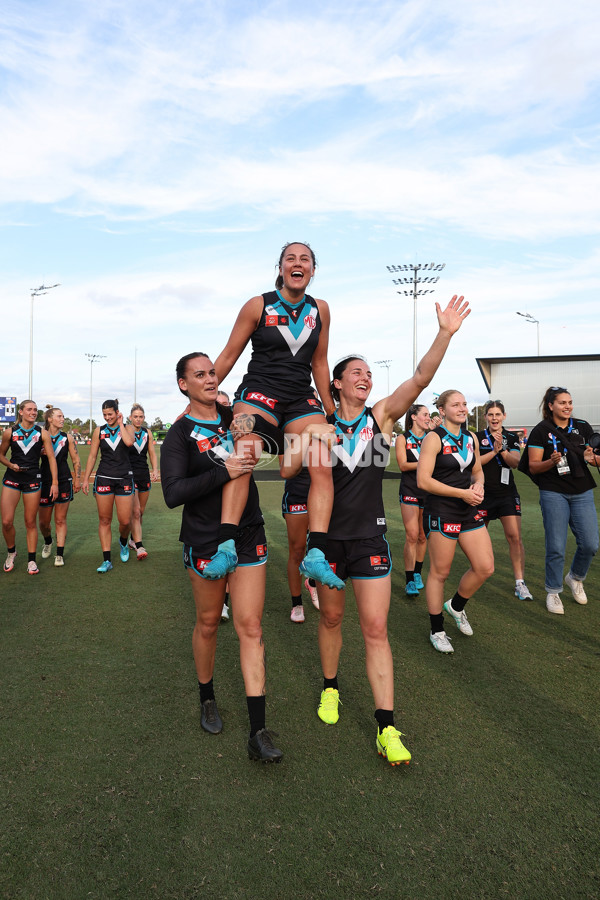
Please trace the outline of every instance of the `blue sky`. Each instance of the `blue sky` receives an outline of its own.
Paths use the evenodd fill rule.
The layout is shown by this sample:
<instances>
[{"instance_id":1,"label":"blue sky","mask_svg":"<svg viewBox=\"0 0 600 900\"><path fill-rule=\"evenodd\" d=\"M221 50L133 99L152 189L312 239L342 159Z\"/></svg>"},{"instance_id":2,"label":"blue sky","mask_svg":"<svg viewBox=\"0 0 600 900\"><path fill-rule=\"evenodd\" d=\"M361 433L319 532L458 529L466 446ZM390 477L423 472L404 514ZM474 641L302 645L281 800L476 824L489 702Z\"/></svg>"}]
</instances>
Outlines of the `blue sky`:
<instances>
[{"instance_id":1,"label":"blue sky","mask_svg":"<svg viewBox=\"0 0 600 900\"><path fill-rule=\"evenodd\" d=\"M309 240L320 264L311 292L329 302L332 314L330 362L351 351L391 361L391 387L410 375L412 360L412 301L398 297L386 264L446 262L434 299L463 293L474 307L431 388L459 388L475 403L487 397L474 357L536 353L536 328L515 315L519 309L540 319L541 353L597 352L600 244L599 3L540 0L373 2L268 3L190 2L5 2L0 25L0 252L4 322L0 393L25 397L28 385L30 288L60 282L60 287L35 301L34 399L41 405L52 401L72 417L89 415L89 352L107 356L94 366L95 417L104 398L118 396L125 407L133 400L135 350L137 346L137 395L149 418L171 421L181 406L173 375L176 359L196 348L217 357L243 301L272 287L280 248L288 240ZM435 334L433 301L424 296L419 305L419 352ZM376 397L387 389L386 370L373 364ZM233 392L245 369L245 356L223 386Z\"/></svg>"}]
</instances>

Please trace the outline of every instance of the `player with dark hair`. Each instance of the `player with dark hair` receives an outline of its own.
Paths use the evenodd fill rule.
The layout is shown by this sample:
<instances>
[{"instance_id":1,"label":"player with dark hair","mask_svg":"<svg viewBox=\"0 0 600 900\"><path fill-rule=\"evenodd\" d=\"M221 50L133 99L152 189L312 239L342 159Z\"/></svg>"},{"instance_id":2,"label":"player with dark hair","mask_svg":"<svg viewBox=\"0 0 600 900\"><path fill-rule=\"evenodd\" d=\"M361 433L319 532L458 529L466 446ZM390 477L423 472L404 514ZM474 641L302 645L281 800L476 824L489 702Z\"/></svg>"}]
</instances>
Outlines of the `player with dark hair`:
<instances>
[{"instance_id":1,"label":"player with dark hair","mask_svg":"<svg viewBox=\"0 0 600 900\"><path fill-rule=\"evenodd\" d=\"M407 411L404 426L404 433L397 436L395 444L396 457L401 474L399 493L401 506L401 513L405 531L404 559L407 596L418 596L419 591L424 587L421 574L427 547L427 542L423 527L423 509L426 495L417 487L416 470L422 442L430 427L430 415L427 407L422 404L415 403Z\"/></svg>"},{"instance_id":2,"label":"player with dark hair","mask_svg":"<svg viewBox=\"0 0 600 900\"><path fill-rule=\"evenodd\" d=\"M385 535L386 523L382 493L382 479L388 460L393 425L429 383L444 356L452 337L469 313L468 304L454 296L444 311L436 304L439 332L432 345L419 364L413 376L398 387L391 395L376 402L372 408L366 405L372 388L372 375L367 362L360 355L351 355L339 361L333 369L332 394L339 405L329 421L334 430L333 435L322 434L321 440L332 442L334 500L327 545L327 557L341 580L351 579L358 609L359 620L365 644L366 668L373 695L377 725L376 748L392 765L409 762L412 754L404 747L394 723L394 684L392 655L387 632L387 622L391 596L391 556ZM317 714L328 725L335 725L339 718L338 668L342 644L342 625L345 607L345 592L318 585L320 607L319 646L323 676L323 687ZM290 453L291 459L284 469L286 475L293 475L299 460Z\"/></svg>"},{"instance_id":3,"label":"player with dark hair","mask_svg":"<svg viewBox=\"0 0 600 900\"><path fill-rule=\"evenodd\" d=\"M102 575L113 568L111 557L111 526L114 508L116 507L119 529L120 560L125 563L129 558L128 538L131 527L132 507L134 492L133 474L128 450L134 444L134 432L132 426L125 424L116 399L108 399L101 406L106 425L95 427L92 437L90 451L83 479L82 492L87 495L89 491L89 480L100 450L101 457L94 481L94 491L99 517L99 536L104 560L96 570Z\"/></svg>"},{"instance_id":4,"label":"player with dark hair","mask_svg":"<svg viewBox=\"0 0 600 900\"><path fill-rule=\"evenodd\" d=\"M263 446L273 453L282 453L282 431L287 435L298 435L313 423L326 424L323 408L313 394L311 375L327 412L332 412L334 405L330 394L327 355L330 316L328 304L305 293L315 272L316 261L314 253L307 243L293 242L284 246L279 258L276 290L253 297L242 307L225 348L215 362L218 379L224 381L250 340L253 352L247 372L235 396L233 413L252 415L255 435L254 452L259 455ZM329 461L316 451L309 462L310 486L308 499L309 537L306 556L300 565L304 575L340 589L344 586L332 572L324 553L333 497L333 488ZM248 478L241 478L224 488L218 550L207 567L206 578L220 577L236 567L235 533L247 498Z\"/></svg>"},{"instance_id":5,"label":"player with dark hair","mask_svg":"<svg viewBox=\"0 0 600 900\"><path fill-rule=\"evenodd\" d=\"M184 546L184 563L191 584L196 610L196 623L193 634L193 652L200 693L202 729L216 735L224 725L217 709L213 680L218 628L225 593L226 577L209 580L203 575L206 566L216 550L216 531L220 520L223 486L231 481L252 473L256 458L248 453L240 454L233 451L231 410L216 403L218 384L215 367L206 354L198 352L181 357L176 368L179 391L189 398L189 412L177 420L167 433L161 452L161 478L164 497L169 509L183 505L180 539ZM233 622L240 642L240 664L245 687L250 730L247 747L249 759L278 763L284 754L273 744L272 734L266 729L266 683L265 654L261 625L265 594L267 548L262 515L255 483L250 478L248 499L235 535L238 557L238 566L229 576L232 599Z\"/></svg>"}]
</instances>

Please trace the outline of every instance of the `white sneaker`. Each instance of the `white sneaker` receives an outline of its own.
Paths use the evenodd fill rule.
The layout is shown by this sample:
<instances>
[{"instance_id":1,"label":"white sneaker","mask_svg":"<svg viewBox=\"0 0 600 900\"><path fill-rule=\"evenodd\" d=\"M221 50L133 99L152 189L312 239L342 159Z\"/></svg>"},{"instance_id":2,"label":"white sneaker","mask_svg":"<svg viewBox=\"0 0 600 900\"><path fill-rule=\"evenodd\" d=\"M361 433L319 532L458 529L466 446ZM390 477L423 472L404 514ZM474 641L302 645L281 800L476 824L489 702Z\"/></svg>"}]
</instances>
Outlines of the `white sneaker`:
<instances>
[{"instance_id":1,"label":"white sneaker","mask_svg":"<svg viewBox=\"0 0 600 900\"><path fill-rule=\"evenodd\" d=\"M135 551L136 550L136 546L135 543L131 537L128 540L128 545L130 549Z\"/></svg>"},{"instance_id":2,"label":"white sneaker","mask_svg":"<svg viewBox=\"0 0 600 900\"><path fill-rule=\"evenodd\" d=\"M523 600L532 600L533 597L523 580L516 583L515 590L515 595L518 599Z\"/></svg>"},{"instance_id":3,"label":"white sneaker","mask_svg":"<svg viewBox=\"0 0 600 900\"><path fill-rule=\"evenodd\" d=\"M467 636L473 636L473 630L469 623L464 610L457 612L454 610L450 600L443 604L444 610L452 617L460 632Z\"/></svg>"},{"instance_id":4,"label":"white sneaker","mask_svg":"<svg viewBox=\"0 0 600 900\"><path fill-rule=\"evenodd\" d=\"M304 585L310 595L311 600L314 606L318 611L319 605L318 595L316 587L311 586L307 577L304 582Z\"/></svg>"},{"instance_id":5,"label":"white sneaker","mask_svg":"<svg viewBox=\"0 0 600 900\"><path fill-rule=\"evenodd\" d=\"M34 575L39 574L39 569L35 561L32 560L28 562L27 571L28 575Z\"/></svg>"},{"instance_id":6,"label":"white sneaker","mask_svg":"<svg viewBox=\"0 0 600 900\"><path fill-rule=\"evenodd\" d=\"M46 559L50 557L52 552L52 545L53 547L52 541L48 544L44 543L41 553L42 559Z\"/></svg>"},{"instance_id":7,"label":"white sneaker","mask_svg":"<svg viewBox=\"0 0 600 900\"><path fill-rule=\"evenodd\" d=\"M54 563L55 567L59 567L64 566L64 560L62 555L56 555Z\"/></svg>"},{"instance_id":8,"label":"white sneaker","mask_svg":"<svg viewBox=\"0 0 600 900\"><path fill-rule=\"evenodd\" d=\"M565 578L565 584L572 590L573 597L578 604L583 605L587 604L588 600L584 590L582 581L577 579L569 572Z\"/></svg>"},{"instance_id":9,"label":"white sneaker","mask_svg":"<svg viewBox=\"0 0 600 900\"><path fill-rule=\"evenodd\" d=\"M455 651L445 631L430 634L430 640L434 648L438 651L444 653L450 653Z\"/></svg>"},{"instance_id":10,"label":"white sneaker","mask_svg":"<svg viewBox=\"0 0 600 900\"><path fill-rule=\"evenodd\" d=\"M556 614L563 615L564 613L564 609L560 597L557 593L548 593L546 599L546 605L548 612Z\"/></svg>"},{"instance_id":11,"label":"white sneaker","mask_svg":"<svg viewBox=\"0 0 600 900\"><path fill-rule=\"evenodd\" d=\"M3 567L4 571L8 573L14 569L15 561L17 555L16 551L12 553L8 553Z\"/></svg>"},{"instance_id":12,"label":"white sneaker","mask_svg":"<svg viewBox=\"0 0 600 900\"><path fill-rule=\"evenodd\" d=\"M229 619L229 610L228 606L225 602L222 609L221 616L221 618L220 616L222 622L227 622Z\"/></svg>"},{"instance_id":13,"label":"white sneaker","mask_svg":"<svg viewBox=\"0 0 600 900\"><path fill-rule=\"evenodd\" d=\"M291 621L297 623L303 623L305 620L304 610L303 605L297 605L292 608L290 616Z\"/></svg>"}]
</instances>

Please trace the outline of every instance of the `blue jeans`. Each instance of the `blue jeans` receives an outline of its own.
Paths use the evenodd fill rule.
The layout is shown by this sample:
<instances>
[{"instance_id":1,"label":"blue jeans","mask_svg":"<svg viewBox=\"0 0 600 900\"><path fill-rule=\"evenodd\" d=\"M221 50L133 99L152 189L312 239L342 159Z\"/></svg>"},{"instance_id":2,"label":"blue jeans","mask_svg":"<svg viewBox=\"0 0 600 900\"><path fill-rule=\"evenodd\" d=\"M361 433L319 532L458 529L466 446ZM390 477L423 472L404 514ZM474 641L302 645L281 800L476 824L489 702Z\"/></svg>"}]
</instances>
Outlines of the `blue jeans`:
<instances>
[{"instance_id":1,"label":"blue jeans","mask_svg":"<svg viewBox=\"0 0 600 900\"><path fill-rule=\"evenodd\" d=\"M560 593L563 588L563 575L568 525L576 539L577 548L570 569L574 579L584 580L599 545L598 522L592 489L580 494L564 494L540 489L540 502L545 534L545 590L550 593Z\"/></svg>"}]
</instances>

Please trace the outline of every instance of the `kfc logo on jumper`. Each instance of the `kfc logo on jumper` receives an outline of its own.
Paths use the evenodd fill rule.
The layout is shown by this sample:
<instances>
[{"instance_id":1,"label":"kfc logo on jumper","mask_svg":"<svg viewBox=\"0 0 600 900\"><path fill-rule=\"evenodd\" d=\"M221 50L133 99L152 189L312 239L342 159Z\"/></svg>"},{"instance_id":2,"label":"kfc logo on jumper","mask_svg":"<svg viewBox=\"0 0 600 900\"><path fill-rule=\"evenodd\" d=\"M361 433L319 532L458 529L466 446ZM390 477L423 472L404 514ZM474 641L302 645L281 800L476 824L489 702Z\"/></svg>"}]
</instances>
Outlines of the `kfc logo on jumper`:
<instances>
[{"instance_id":1,"label":"kfc logo on jumper","mask_svg":"<svg viewBox=\"0 0 600 900\"><path fill-rule=\"evenodd\" d=\"M372 440L373 436L373 429L370 427L364 427L360 432L360 440L367 441Z\"/></svg>"},{"instance_id":2,"label":"kfc logo on jumper","mask_svg":"<svg viewBox=\"0 0 600 900\"><path fill-rule=\"evenodd\" d=\"M248 401L254 400L262 403L266 405L271 409L274 409L277 401L274 399L266 397L265 395L259 392L251 392L244 398Z\"/></svg>"},{"instance_id":3,"label":"kfc logo on jumper","mask_svg":"<svg viewBox=\"0 0 600 900\"><path fill-rule=\"evenodd\" d=\"M105 486L99 485L101 486L96 487L96 492L99 493L109 493L110 491L110 486Z\"/></svg>"},{"instance_id":4,"label":"kfc logo on jumper","mask_svg":"<svg viewBox=\"0 0 600 900\"><path fill-rule=\"evenodd\" d=\"M310 315L306 315L304 319L304 325L308 328L312 330L316 327L316 320L314 316Z\"/></svg>"},{"instance_id":5,"label":"kfc logo on jumper","mask_svg":"<svg viewBox=\"0 0 600 900\"><path fill-rule=\"evenodd\" d=\"M412 496L406 495L404 495L403 499L407 502L415 503L418 502L418 498Z\"/></svg>"},{"instance_id":6,"label":"kfc logo on jumper","mask_svg":"<svg viewBox=\"0 0 600 900\"><path fill-rule=\"evenodd\" d=\"M306 512L307 510L307 504L294 504L290 506L290 512L295 513L302 512Z\"/></svg>"},{"instance_id":7,"label":"kfc logo on jumper","mask_svg":"<svg viewBox=\"0 0 600 900\"><path fill-rule=\"evenodd\" d=\"M445 523L443 526L444 533L455 534L459 534L461 529L461 525L457 523L458 524L450 523Z\"/></svg>"},{"instance_id":8,"label":"kfc logo on jumper","mask_svg":"<svg viewBox=\"0 0 600 900\"><path fill-rule=\"evenodd\" d=\"M203 571L207 564L208 564L209 560L203 559L198 559L196 562L196 567L199 571Z\"/></svg>"},{"instance_id":9,"label":"kfc logo on jumper","mask_svg":"<svg viewBox=\"0 0 600 900\"><path fill-rule=\"evenodd\" d=\"M264 544L260 545L256 545L256 555L259 557L264 557L267 553L267 546Z\"/></svg>"}]
</instances>

